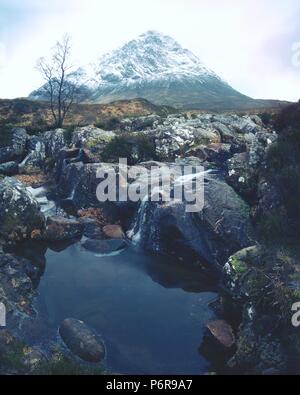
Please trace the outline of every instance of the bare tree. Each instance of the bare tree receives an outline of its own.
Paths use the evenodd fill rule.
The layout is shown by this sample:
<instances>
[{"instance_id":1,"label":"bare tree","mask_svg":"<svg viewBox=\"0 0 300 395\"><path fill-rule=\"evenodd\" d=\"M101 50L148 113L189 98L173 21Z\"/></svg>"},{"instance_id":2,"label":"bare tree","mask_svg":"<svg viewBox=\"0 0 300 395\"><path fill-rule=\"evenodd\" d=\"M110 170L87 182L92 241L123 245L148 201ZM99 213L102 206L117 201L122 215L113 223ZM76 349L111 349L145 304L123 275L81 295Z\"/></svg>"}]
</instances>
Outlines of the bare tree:
<instances>
[{"instance_id":1,"label":"bare tree","mask_svg":"<svg viewBox=\"0 0 300 395\"><path fill-rule=\"evenodd\" d=\"M74 77L72 79L67 78L73 67L70 63L71 47L71 40L69 36L65 35L60 42L57 42L53 49L52 55L49 61L44 58L40 58L38 62L37 67L46 82L45 86L43 88L46 95L50 102L53 119L56 127L62 127L66 116L74 102L77 88L77 84Z\"/></svg>"}]
</instances>

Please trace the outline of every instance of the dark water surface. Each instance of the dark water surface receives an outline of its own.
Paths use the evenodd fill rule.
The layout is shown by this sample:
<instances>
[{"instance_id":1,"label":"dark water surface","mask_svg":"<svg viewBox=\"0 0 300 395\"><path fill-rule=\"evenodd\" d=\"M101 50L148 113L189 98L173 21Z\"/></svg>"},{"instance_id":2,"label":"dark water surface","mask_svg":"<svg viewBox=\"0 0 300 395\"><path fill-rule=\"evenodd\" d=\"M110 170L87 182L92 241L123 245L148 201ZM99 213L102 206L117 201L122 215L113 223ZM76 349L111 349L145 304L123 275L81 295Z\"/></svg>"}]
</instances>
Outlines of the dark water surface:
<instances>
[{"instance_id":1,"label":"dark water surface","mask_svg":"<svg viewBox=\"0 0 300 395\"><path fill-rule=\"evenodd\" d=\"M209 364L198 350L202 342L204 327L207 321L214 318L214 313L208 305L216 299L216 294L204 288L205 281L195 272L184 269L171 258L146 255L131 247L114 256L98 256L83 249L79 242L60 252L55 252L49 249L46 254L46 269L39 286L38 305L46 318L48 326L54 329L58 327L64 318L71 317L81 319L101 334L107 349L107 368L115 372L127 374L201 374L209 369Z\"/></svg>"}]
</instances>

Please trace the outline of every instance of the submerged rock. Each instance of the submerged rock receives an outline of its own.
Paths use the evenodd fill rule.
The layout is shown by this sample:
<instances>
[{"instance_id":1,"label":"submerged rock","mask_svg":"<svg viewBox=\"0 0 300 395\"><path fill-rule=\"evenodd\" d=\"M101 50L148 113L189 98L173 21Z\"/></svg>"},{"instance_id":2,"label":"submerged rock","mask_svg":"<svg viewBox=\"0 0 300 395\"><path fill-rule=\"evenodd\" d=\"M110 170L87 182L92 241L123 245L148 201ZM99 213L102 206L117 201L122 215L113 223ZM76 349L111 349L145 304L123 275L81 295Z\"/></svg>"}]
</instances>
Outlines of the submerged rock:
<instances>
[{"instance_id":1,"label":"submerged rock","mask_svg":"<svg viewBox=\"0 0 300 395\"><path fill-rule=\"evenodd\" d=\"M230 348L234 345L235 341L235 338L234 333L232 328L226 321L222 320L218 320L216 321L212 321L207 324L207 327L210 332L215 339L222 345L226 348Z\"/></svg>"},{"instance_id":2,"label":"submerged rock","mask_svg":"<svg viewBox=\"0 0 300 395\"><path fill-rule=\"evenodd\" d=\"M62 323L59 329L59 333L67 347L76 355L82 359L88 362L96 363L100 362L104 359L105 355L105 347L103 343L97 334L93 331L83 322L76 319L70 318L66 318Z\"/></svg>"},{"instance_id":3,"label":"submerged rock","mask_svg":"<svg viewBox=\"0 0 300 395\"><path fill-rule=\"evenodd\" d=\"M34 230L40 230L44 229L45 221L44 215L41 213L40 208L37 202L23 184L12 178L6 178L0 182L0 235L5 239L17 241L18 240L29 238Z\"/></svg>"},{"instance_id":4,"label":"submerged rock","mask_svg":"<svg viewBox=\"0 0 300 395\"><path fill-rule=\"evenodd\" d=\"M100 240L96 240L90 239L83 242L82 245L86 250L96 253L103 254L109 254L124 249L127 245L125 241L123 240L118 239Z\"/></svg>"}]
</instances>

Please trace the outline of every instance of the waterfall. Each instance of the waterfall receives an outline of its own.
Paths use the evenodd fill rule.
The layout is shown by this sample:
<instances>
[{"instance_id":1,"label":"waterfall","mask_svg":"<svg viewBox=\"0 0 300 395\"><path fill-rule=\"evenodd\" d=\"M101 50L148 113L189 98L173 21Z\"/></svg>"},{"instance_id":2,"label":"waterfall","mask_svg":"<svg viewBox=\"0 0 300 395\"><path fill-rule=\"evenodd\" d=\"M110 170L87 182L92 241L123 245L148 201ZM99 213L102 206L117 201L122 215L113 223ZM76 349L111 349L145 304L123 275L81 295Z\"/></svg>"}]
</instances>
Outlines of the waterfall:
<instances>
[{"instance_id":1,"label":"waterfall","mask_svg":"<svg viewBox=\"0 0 300 395\"><path fill-rule=\"evenodd\" d=\"M143 226L145 222L146 218L147 209L149 205L149 197L148 195L144 197L144 198L140 203L138 210L135 216L134 223L133 227L127 232L127 237L131 240L134 245L138 245L140 243L142 235Z\"/></svg>"},{"instance_id":2,"label":"waterfall","mask_svg":"<svg viewBox=\"0 0 300 395\"><path fill-rule=\"evenodd\" d=\"M155 209L155 205L160 204L157 202L151 201L151 198L159 193L163 195L163 191L158 187L153 189L150 194L145 196L140 203L137 211L135 215L132 228L127 232L127 237L131 240L134 245L139 245L145 241L145 237L149 240L151 240L153 250L159 251L160 247L160 237L159 232L160 224L155 224L154 215ZM207 170L202 172L192 174L182 175L179 176L173 180L173 188L176 186L184 186L187 184L191 189L191 183L199 177L203 182L201 182L201 187L203 187L204 179L204 177L212 172L212 170ZM170 204L172 204L172 200L166 204L165 203L165 207ZM148 213L150 209L154 209L152 213Z\"/></svg>"},{"instance_id":3,"label":"waterfall","mask_svg":"<svg viewBox=\"0 0 300 395\"><path fill-rule=\"evenodd\" d=\"M27 186L27 190L37 202L40 205L41 211L45 216L46 217L50 216L56 213L56 205L54 201L48 200L46 194L47 194L47 190L43 187L36 188L28 187Z\"/></svg>"}]
</instances>

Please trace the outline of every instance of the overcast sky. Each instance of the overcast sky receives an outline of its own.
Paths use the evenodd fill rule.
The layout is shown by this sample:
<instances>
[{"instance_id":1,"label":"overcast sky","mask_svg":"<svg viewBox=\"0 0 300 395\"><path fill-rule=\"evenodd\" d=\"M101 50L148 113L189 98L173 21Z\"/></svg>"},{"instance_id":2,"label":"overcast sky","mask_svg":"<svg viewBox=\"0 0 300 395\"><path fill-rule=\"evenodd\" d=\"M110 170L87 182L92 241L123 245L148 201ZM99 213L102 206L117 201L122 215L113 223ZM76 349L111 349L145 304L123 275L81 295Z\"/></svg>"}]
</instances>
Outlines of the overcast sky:
<instances>
[{"instance_id":1,"label":"overcast sky","mask_svg":"<svg viewBox=\"0 0 300 395\"><path fill-rule=\"evenodd\" d=\"M33 90L41 85L41 79L34 66L39 57L47 54L53 45L65 33L72 35L74 60L79 65L94 61L103 54L122 45L127 41L148 30L157 30L173 37L182 45L198 55L203 62L239 91L255 98L266 98L296 100L300 98L300 43L300 15L300 0L294 0L203 0L53 0L49 1L35 0L0 0L0 98L9 98L26 96ZM299 53L297 57L297 46Z\"/></svg>"}]
</instances>

